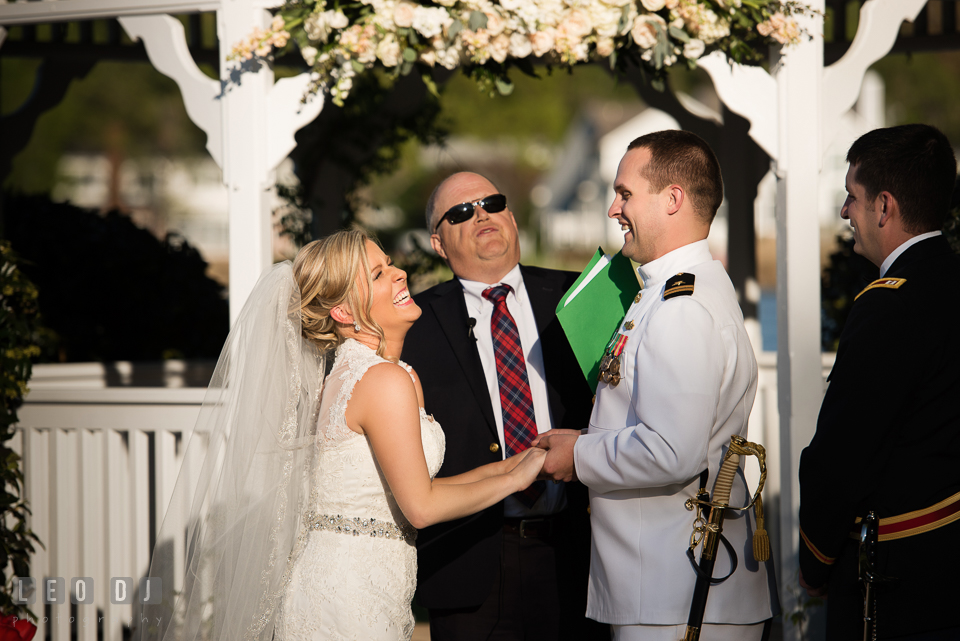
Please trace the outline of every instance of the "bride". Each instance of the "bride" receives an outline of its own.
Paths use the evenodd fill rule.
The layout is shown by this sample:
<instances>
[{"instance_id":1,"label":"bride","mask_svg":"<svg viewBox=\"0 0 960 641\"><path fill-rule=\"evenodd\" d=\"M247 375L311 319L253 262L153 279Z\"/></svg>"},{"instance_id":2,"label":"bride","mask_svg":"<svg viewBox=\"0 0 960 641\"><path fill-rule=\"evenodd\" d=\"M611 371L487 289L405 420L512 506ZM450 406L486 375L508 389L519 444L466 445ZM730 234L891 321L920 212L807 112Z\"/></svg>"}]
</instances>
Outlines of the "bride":
<instances>
[{"instance_id":1,"label":"bride","mask_svg":"<svg viewBox=\"0 0 960 641\"><path fill-rule=\"evenodd\" d=\"M342 231L303 247L293 263L277 264L262 276L229 336L212 379L155 550L149 576L162 578L163 597L159 603L141 605L136 632L141 639L282 640L408 640L415 626L410 606L416 583L416 529L477 512L528 486L540 472L544 452L535 448L455 477L435 479L445 452L443 431L423 409L423 393L415 372L399 360L406 332L421 313L406 288L406 275L361 231ZM185 559L182 591L173 592L177 552ZM179 504L191 506L185 515L171 508Z\"/></svg>"}]
</instances>

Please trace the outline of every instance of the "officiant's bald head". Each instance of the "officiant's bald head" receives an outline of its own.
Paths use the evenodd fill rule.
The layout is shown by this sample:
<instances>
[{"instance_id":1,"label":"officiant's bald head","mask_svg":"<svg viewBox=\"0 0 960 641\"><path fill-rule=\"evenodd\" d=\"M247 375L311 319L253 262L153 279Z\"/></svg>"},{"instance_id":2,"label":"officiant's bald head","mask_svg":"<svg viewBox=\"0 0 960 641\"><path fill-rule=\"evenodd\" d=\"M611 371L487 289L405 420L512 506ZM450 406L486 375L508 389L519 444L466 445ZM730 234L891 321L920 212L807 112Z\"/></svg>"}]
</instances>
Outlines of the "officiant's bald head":
<instances>
[{"instance_id":1,"label":"officiant's bald head","mask_svg":"<svg viewBox=\"0 0 960 641\"><path fill-rule=\"evenodd\" d=\"M431 246L447 263L456 276L463 279L492 284L498 282L519 263L520 255L519 238L517 224L504 196L492 182L483 176L470 172L459 172L448 177L438 185L428 201L426 209L426 222L431 235Z\"/></svg>"}]
</instances>

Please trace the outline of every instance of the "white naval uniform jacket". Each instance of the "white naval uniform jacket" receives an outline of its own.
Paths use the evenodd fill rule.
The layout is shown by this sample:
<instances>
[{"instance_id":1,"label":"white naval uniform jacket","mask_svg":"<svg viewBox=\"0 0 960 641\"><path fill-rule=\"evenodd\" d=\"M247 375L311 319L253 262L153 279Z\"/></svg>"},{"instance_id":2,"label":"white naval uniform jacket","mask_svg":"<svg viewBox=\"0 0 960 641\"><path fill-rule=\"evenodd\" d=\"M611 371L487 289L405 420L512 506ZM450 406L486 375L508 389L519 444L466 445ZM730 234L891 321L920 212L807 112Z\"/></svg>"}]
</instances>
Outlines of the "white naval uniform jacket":
<instances>
[{"instance_id":1,"label":"white naval uniform jacket","mask_svg":"<svg viewBox=\"0 0 960 641\"><path fill-rule=\"evenodd\" d=\"M696 577L686 553L695 516L683 503L697 491L702 470L709 469L708 486L711 490L732 434L747 435L747 423L757 390L757 364L732 284L720 262L712 260L705 240L686 245L640 268L644 283L641 298L630 307L623 322L633 321L632 329L619 328L628 338L621 357L621 381L616 387L600 382L587 434L577 439L574 455L577 476L590 490L592 541L587 617L617 625L686 624ZM752 556L753 513L728 511L722 531L737 551L740 566L729 580L710 589L704 623L755 623L769 618L779 611L772 562L758 564ZM663 299L665 281L680 272L695 274L694 294ZM743 506L748 502L742 467L732 491L731 504ZM728 553L720 545L714 577L729 573Z\"/></svg>"}]
</instances>

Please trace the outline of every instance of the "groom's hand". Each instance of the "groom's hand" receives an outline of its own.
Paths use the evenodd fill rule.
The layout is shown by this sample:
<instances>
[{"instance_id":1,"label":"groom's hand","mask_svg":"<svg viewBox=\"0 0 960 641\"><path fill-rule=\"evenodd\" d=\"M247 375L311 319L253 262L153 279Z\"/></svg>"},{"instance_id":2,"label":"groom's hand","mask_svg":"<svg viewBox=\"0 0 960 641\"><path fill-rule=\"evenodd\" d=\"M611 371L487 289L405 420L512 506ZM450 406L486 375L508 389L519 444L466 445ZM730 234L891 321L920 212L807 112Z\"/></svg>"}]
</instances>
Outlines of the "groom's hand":
<instances>
[{"instance_id":1,"label":"groom's hand","mask_svg":"<svg viewBox=\"0 0 960 641\"><path fill-rule=\"evenodd\" d=\"M541 472L541 478L567 482L577 480L576 472L573 458L574 446L581 433L574 430L552 430L539 437L536 443L538 447L548 451Z\"/></svg>"}]
</instances>

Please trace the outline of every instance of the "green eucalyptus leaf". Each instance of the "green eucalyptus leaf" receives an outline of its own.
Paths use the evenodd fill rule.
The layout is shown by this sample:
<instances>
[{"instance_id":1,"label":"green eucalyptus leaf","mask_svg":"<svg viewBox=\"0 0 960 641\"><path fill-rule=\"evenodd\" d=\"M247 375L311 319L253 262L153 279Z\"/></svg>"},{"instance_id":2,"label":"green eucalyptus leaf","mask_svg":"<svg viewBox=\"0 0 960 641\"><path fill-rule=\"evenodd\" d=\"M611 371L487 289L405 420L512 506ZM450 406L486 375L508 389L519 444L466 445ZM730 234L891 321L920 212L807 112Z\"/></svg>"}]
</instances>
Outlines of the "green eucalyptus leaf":
<instances>
[{"instance_id":1,"label":"green eucalyptus leaf","mask_svg":"<svg viewBox=\"0 0 960 641\"><path fill-rule=\"evenodd\" d=\"M626 30L630 21L630 9L629 4L623 7L620 18L618 22L617 32L622 33Z\"/></svg>"},{"instance_id":2,"label":"green eucalyptus leaf","mask_svg":"<svg viewBox=\"0 0 960 641\"><path fill-rule=\"evenodd\" d=\"M501 96L509 96L513 92L515 87L513 83L507 78L497 77L495 82L497 90Z\"/></svg>"},{"instance_id":3,"label":"green eucalyptus leaf","mask_svg":"<svg viewBox=\"0 0 960 641\"><path fill-rule=\"evenodd\" d=\"M657 43L653 49L653 63L656 69L662 69L664 65L664 62L668 52L668 44L662 40Z\"/></svg>"},{"instance_id":4,"label":"green eucalyptus leaf","mask_svg":"<svg viewBox=\"0 0 960 641\"><path fill-rule=\"evenodd\" d=\"M482 11L474 11L470 13L469 22L469 26L470 30L475 31L487 27L487 17Z\"/></svg>"},{"instance_id":5,"label":"green eucalyptus leaf","mask_svg":"<svg viewBox=\"0 0 960 641\"><path fill-rule=\"evenodd\" d=\"M437 86L431 74L427 70L421 74L421 78L425 86L430 94L439 100L440 98L440 94Z\"/></svg>"},{"instance_id":6,"label":"green eucalyptus leaf","mask_svg":"<svg viewBox=\"0 0 960 641\"><path fill-rule=\"evenodd\" d=\"M351 66L355 73L364 73L365 69L364 65L355 59L351 59Z\"/></svg>"},{"instance_id":7,"label":"green eucalyptus leaf","mask_svg":"<svg viewBox=\"0 0 960 641\"><path fill-rule=\"evenodd\" d=\"M669 25L669 34L675 39L679 41L684 43L688 43L691 39L688 33L682 29L673 25Z\"/></svg>"},{"instance_id":8,"label":"green eucalyptus leaf","mask_svg":"<svg viewBox=\"0 0 960 641\"><path fill-rule=\"evenodd\" d=\"M463 28L463 23L458 19L454 20L448 30L448 36L451 42L455 37Z\"/></svg>"},{"instance_id":9,"label":"green eucalyptus leaf","mask_svg":"<svg viewBox=\"0 0 960 641\"><path fill-rule=\"evenodd\" d=\"M417 52L412 48L409 47L403 50L402 56L404 61L409 62L415 62L417 58Z\"/></svg>"},{"instance_id":10,"label":"green eucalyptus leaf","mask_svg":"<svg viewBox=\"0 0 960 641\"><path fill-rule=\"evenodd\" d=\"M406 76L410 74L414 67L414 63L411 61L407 61L405 60L400 68L400 75Z\"/></svg>"}]
</instances>

